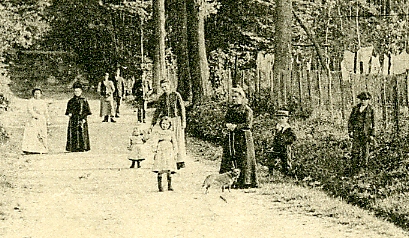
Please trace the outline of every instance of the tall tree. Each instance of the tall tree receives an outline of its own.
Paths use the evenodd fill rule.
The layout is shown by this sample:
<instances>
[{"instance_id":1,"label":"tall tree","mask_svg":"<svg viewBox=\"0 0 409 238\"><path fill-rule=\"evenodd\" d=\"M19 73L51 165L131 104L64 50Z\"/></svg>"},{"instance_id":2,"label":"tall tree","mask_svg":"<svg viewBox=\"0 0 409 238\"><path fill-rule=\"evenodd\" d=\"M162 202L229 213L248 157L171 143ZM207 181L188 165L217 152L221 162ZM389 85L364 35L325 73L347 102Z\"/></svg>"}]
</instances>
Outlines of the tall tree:
<instances>
[{"instance_id":1,"label":"tall tree","mask_svg":"<svg viewBox=\"0 0 409 238\"><path fill-rule=\"evenodd\" d=\"M187 24L187 19L188 15L186 7L186 0L167 0L167 6L166 11L168 15L168 20L167 24L169 29L170 47L174 49L176 57L178 73L178 77L177 90L185 101L192 101L192 87L190 67L189 58L189 54Z\"/></svg>"},{"instance_id":2,"label":"tall tree","mask_svg":"<svg viewBox=\"0 0 409 238\"><path fill-rule=\"evenodd\" d=\"M189 56L190 70L192 78L192 92L193 96L192 101L193 104L198 104L207 99L211 96L211 89L209 81L209 70L206 51L204 26L205 14L205 0L187 0L187 10L190 14L188 16L188 28Z\"/></svg>"},{"instance_id":3,"label":"tall tree","mask_svg":"<svg viewBox=\"0 0 409 238\"><path fill-rule=\"evenodd\" d=\"M274 85L281 85L281 87L285 87L286 83L290 82L291 52L291 44L292 40L291 36L292 30L290 26L292 25L292 0L276 0L275 32L275 52L274 75L274 79L279 79L279 84L275 83ZM282 106L283 102L286 102L286 98L282 98L283 101L278 101L278 106ZM285 93L280 93L285 97Z\"/></svg>"},{"instance_id":4,"label":"tall tree","mask_svg":"<svg viewBox=\"0 0 409 238\"><path fill-rule=\"evenodd\" d=\"M155 48L153 58L153 80L152 84L155 92L159 91L160 84L160 80L167 76L166 73L165 49L165 39L166 35L165 24L165 0L153 0L153 7L152 11L153 11L154 30L155 34L153 39Z\"/></svg>"}]
</instances>

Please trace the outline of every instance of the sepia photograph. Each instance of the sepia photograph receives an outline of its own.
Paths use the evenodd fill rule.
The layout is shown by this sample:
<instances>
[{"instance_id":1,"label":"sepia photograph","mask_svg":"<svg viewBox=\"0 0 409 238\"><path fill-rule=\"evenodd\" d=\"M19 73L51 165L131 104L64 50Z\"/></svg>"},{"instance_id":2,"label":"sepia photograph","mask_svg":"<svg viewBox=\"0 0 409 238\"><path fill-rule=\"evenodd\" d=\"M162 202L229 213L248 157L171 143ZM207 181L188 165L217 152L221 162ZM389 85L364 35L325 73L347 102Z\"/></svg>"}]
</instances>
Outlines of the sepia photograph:
<instances>
[{"instance_id":1,"label":"sepia photograph","mask_svg":"<svg viewBox=\"0 0 409 238\"><path fill-rule=\"evenodd\" d=\"M241 237L302 238L409 238L409 2L404 0L58 0L0 0L0 238L226 238Z\"/></svg>"}]
</instances>

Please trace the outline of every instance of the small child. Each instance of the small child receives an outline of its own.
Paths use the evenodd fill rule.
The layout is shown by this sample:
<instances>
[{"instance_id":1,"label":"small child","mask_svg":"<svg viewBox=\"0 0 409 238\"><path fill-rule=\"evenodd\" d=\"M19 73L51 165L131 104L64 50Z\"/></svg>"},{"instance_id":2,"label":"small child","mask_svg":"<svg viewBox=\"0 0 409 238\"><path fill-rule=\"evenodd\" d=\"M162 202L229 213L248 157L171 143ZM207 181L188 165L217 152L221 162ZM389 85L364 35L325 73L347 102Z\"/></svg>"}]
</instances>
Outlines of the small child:
<instances>
[{"instance_id":1,"label":"small child","mask_svg":"<svg viewBox=\"0 0 409 238\"><path fill-rule=\"evenodd\" d=\"M158 186L159 192L163 192L162 181L162 174L167 173L168 191L173 191L171 180L171 174L176 173L176 161L177 149L176 140L169 117L166 116L161 119L159 124L161 129L157 132L157 136L158 142L156 152L154 158L154 162L152 171L158 174L157 181L158 179Z\"/></svg>"},{"instance_id":2,"label":"small child","mask_svg":"<svg viewBox=\"0 0 409 238\"><path fill-rule=\"evenodd\" d=\"M277 160L280 160L281 164L281 171L284 175L288 175L289 170L291 169L292 151L292 146L293 142L297 139L296 136L288 122L289 112L285 110L278 110L275 116L276 116L278 121L276 127L273 131L273 145L270 152L273 152L269 158L268 165L270 174L272 174Z\"/></svg>"},{"instance_id":3,"label":"small child","mask_svg":"<svg viewBox=\"0 0 409 238\"><path fill-rule=\"evenodd\" d=\"M144 133L138 126L134 128L129 140L128 150L130 151L128 158L132 163L130 168L134 168L135 166L135 161L137 164L137 168L140 168L140 162L144 160L145 160L142 156L143 146L145 144L146 140Z\"/></svg>"}]
</instances>

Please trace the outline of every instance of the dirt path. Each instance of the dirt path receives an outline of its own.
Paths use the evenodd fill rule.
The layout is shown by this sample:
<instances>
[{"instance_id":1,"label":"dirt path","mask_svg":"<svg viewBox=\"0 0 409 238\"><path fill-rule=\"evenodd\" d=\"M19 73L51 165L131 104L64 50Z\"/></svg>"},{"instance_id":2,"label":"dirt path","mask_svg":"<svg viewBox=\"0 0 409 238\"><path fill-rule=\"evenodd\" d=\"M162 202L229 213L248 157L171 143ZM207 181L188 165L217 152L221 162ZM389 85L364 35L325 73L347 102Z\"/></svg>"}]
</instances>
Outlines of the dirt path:
<instances>
[{"instance_id":1,"label":"dirt path","mask_svg":"<svg viewBox=\"0 0 409 238\"><path fill-rule=\"evenodd\" d=\"M191 160L187 162L187 167L174 176L174 191L158 193L155 174L151 172L152 154L148 153L147 158L140 169L129 169L130 163L127 159L127 140L135 118L132 110L125 108L117 124L102 123L97 115L99 106L98 101L90 101L93 114L89 119L91 142L91 151L83 153L64 153L67 118L63 116L65 108L66 100L54 100L50 105L52 124L50 128L50 155L40 155L20 156L13 165L16 171L16 188L8 195L13 197L14 205L8 212L9 218L3 222L4 237L87 237L256 237L326 237L392 237L367 229L359 229L337 224L325 219L284 210L258 191L241 191L237 190L223 194L227 201L220 199L220 191L211 190L209 195L204 195L201 185L206 175L217 171L217 167L199 162L189 154ZM18 136L22 131L21 124L24 118L22 113L23 101L19 101L12 114L17 116L6 125L15 130L13 136ZM405 237L403 233L396 233L394 237Z\"/></svg>"}]
</instances>

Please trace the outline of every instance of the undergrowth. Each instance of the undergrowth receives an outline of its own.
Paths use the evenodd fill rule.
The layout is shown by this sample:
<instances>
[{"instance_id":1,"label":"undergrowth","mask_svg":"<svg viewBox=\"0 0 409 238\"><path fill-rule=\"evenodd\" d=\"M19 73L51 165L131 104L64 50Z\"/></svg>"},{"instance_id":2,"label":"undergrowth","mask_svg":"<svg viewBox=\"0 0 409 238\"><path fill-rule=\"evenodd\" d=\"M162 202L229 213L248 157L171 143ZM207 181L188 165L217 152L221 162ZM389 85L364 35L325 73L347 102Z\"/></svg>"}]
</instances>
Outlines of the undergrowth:
<instances>
[{"instance_id":1,"label":"undergrowth","mask_svg":"<svg viewBox=\"0 0 409 238\"><path fill-rule=\"evenodd\" d=\"M291 176L297 183L307 186L319 187L326 191L329 195L341 198L349 203L374 211L378 215L384 217L405 229L409 229L409 204L405 195L409 194L409 158L409 140L402 136L407 134L407 119L403 120L400 132L401 137L394 137L392 131L378 131L376 138L377 143L372 144L372 151L367 168L362 168L358 173L350 174L350 157L351 140L347 136L346 121L339 118L332 118L322 112L318 115L312 115L308 118L290 120L297 134L298 140L293 144L294 157L292 164ZM226 133L223 128L224 115L227 105L223 103L210 102L193 108L188 114L188 133L192 136L220 145ZM253 132L257 161L262 169L268 157L267 149L271 148L272 138L272 130L276 123L269 113L259 113L254 120Z\"/></svg>"}]
</instances>

